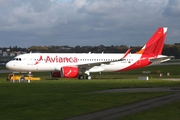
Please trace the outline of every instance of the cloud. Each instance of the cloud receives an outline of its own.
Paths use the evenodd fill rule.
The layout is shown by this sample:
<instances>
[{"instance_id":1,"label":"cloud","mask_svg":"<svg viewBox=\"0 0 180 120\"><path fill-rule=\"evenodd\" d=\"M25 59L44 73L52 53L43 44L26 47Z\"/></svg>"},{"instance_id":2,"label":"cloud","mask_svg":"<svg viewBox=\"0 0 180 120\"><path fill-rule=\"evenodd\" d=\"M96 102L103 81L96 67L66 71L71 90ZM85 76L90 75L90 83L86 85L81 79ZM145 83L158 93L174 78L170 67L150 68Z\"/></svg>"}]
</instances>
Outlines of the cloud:
<instances>
[{"instance_id":1,"label":"cloud","mask_svg":"<svg viewBox=\"0 0 180 120\"><path fill-rule=\"evenodd\" d=\"M163 15L167 17L170 17L175 18L173 17L179 18L180 16L180 1L176 0L170 0L168 4L165 8L163 14Z\"/></svg>"},{"instance_id":2,"label":"cloud","mask_svg":"<svg viewBox=\"0 0 180 120\"><path fill-rule=\"evenodd\" d=\"M5 46L16 45L26 47L33 45L67 45L71 46L82 45L101 45L99 44L108 45L143 45L155 31L159 26L165 26L169 27L167 38L172 40L168 42L170 43L178 42L180 36L177 31L179 31L179 24L180 2L177 0L162 0L164 1L156 0L88 0L25 0L0 0L0 34L2 41L0 42L0 46Z\"/></svg>"}]
</instances>

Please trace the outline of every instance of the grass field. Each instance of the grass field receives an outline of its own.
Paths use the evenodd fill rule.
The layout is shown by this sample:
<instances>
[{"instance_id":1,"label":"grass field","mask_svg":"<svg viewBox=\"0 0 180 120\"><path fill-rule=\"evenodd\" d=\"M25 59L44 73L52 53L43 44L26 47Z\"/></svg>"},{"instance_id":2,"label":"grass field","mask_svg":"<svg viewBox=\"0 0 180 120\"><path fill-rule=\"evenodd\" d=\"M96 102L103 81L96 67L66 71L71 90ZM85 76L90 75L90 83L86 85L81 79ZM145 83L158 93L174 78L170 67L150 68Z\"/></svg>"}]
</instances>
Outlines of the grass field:
<instances>
[{"instance_id":1,"label":"grass field","mask_svg":"<svg viewBox=\"0 0 180 120\"><path fill-rule=\"evenodd\" d=\"M119 120L179 120L180 118L180 101L175 101L177 102L170 103L166 105L159 107L148 110L138 113L137 113L133 115L126 116L122 118L119 118Z\"/></svg>"},{"instance_id":2,"label":"grass field","mask_svg":"<svg viewBox=\"0 0 180 120\"><path fill-rule=\"evenodd\" d=\"M34 73L34 76L40 76L42 81L36 81L29 83L11 83L5 80L7 75L8 74L0 74L0 119L7 120L17 120L24 119L29 120L33 119L44 120L44 119L51 120L58 120L83 114L93 112L131 103L148 99L159 96L166 95L172 93L156 92L152 92L147 94L146 92L136 93L92 93L92 92L101 90L110 89L124 88L147 87L174 87L172 86L180 87L180 81L175 81L161 80L162 78L166 78L170 77L177 78L179 77L179 65L172 66L153 66L137 70L120 73L112 73L92 74L93 80L62 79L52 79L49 77L49 73ZM168 105L163 108L154 109L151 111L144 111L147 113L141 113L137 114L132 118L143 119L147 117L148 119L155 118L150 116L154 112L157 114L156 119L174 118L175 115L178 120L180 118L178 110L180 110L179 106L173 105ZM146 81L137 80L137 76L149 76L150 80ZM163 109L165 113L165 110L174 111L172 115L167 114L159 115ZM152 74L142 74L142 71L152 71ZM163 73L164 75L163 77L159 77L159 72ZM166 75L167 71L168 72L170 72L171 77ZM180 104L180 101L178 101L173 104ZM122 119L133 119L128 117ZM4 69L2 66L0 69Z\"/></svg>"}]
</instances>

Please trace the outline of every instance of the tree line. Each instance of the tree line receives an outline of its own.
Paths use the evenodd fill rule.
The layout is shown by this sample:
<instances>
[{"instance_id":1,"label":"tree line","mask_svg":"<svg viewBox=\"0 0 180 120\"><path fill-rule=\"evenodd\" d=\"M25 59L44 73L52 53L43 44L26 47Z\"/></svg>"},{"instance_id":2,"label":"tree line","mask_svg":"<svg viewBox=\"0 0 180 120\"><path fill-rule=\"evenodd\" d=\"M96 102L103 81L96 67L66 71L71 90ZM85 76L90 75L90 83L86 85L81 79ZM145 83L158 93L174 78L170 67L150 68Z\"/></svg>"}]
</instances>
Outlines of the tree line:
<instances>
[{"instance_id":1,"label":"tree line","mask_svg":"<svg viewBox=\"0 0 180 120\"><path fill-rule=\"evenodd\" d=\"M73 47L67 46L56 46L52 45L50 46L33 46L26 48L22 48L17 46L11 47L11 46L7 48L6 47L2 48L0 48L2 50L10 49L10 51L15 53L19 51L24 52L32 52L49 53L83 53L90 53L88 52L95 53L125 53L129 48L128 46L124 45L119 45L121 46L116 45L106 46L102 45L96 46L77 46ZM175 56L176 59L180 59L180 43L176 43L172 44L165 44L163 48L162 54L165 55L171 56ZM131 46L131 53L134 53L138 51L143 47L141 46Z\"/></svg>"}]
</instances>

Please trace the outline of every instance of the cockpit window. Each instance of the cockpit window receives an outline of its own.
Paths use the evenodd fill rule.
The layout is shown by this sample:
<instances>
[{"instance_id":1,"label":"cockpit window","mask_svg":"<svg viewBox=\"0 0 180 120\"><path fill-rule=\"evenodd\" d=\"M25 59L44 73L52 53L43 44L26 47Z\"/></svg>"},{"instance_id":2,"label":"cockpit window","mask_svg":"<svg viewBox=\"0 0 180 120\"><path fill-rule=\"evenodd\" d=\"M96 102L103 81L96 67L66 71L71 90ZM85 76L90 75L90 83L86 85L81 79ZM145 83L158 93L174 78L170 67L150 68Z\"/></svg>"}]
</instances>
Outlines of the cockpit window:
<instances>
[{"instance_id":1,"label":"cockpit window","mask_svg":"<svg viewBox=\"0 0 180 120\"><path fill-rule=\"evenodd\" d=\"M21 61L21 58L14 58L11 60L17 61Z\"/></svg>"}]
</instances>

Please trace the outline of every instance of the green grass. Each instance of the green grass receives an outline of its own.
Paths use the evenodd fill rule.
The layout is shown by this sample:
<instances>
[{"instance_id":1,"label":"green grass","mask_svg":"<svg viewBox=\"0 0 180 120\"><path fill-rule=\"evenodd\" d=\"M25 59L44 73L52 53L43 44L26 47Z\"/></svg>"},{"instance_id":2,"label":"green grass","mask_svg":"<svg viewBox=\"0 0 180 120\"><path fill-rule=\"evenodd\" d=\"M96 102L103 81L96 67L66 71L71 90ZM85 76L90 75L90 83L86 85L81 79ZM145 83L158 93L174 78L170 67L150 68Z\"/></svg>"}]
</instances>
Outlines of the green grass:
<instances>
[{"instance_id":1,"label":"green grass","mask_svg":"<svg viewBox=\"0 0 180 120\"><path fill-rule=\"evenodd\" d=\"M4 66L0 66L0 70L3 70L7 68Z\"/></svg>"},{"instance_id":2,"label":"green grass","mask_svg":"<svg viewBox=\"0 0 180 120\"><path fill-rule=\"evenodd\" d=\"M141 112L131 115L120 118L119 120L145 120L143 119L148 120L163 120L161 119L166 120L179 120L180 118L180 101L175 101L177 102L170 103L166 105L159 107L148 110Z\"/></svg>"},{"instance_id":3,"label":"green grass","mask_svg":"<svg viewBox=\"0 0 180 120\"><path fill-rule=\"evenodd\" d=\"M180 82L176 81L173 82L157 80L144 81L134 80L123 80L119 79L111 80L113 79L105 80L83 80L85 81L74 79L67 79L65 80L47 80L35 81L29 84L27 83L10 83L8 82L0 84L0 119L12 119L16 120L21 119L63 119L74 116L92 112L106 109L134 102L140 101L151 98L164 95L170 94L172 93L156 92L152 92L147 94L146 92L138 93L93 93L91 92L108 89L125 88L143 87L176 86L180 85Z\"/></svg>"},{"instance_id":4,"label":"green grass","mask_svg":"<svg viewBox=\"0 0 180 120\"><path fill-rule=\"evenodd\" d=\"M89 82L89 81L85 83L82 81L75 83L74 81L70 81L68 86L68 82L62 81L63 82L47 83L49 82L43 83L37 83L27 84L23 83L5 84L0 84L0 89L1 87L0 94L1 98L0 101L1 105L0 106L0 119L11 119L15 120L24 119L43 119L41 120L48 119L63 119L74 116L83 114L97 111L122 105L147 99L159 96L170 94L171 93L165 93L161 92L157 93L143 93L145 92L139 93L90 93L96 90L104 89L108 86L106 84L96 83L97 85L95 86Z\"/></svg>"},{"instance_id":5,"label":"green grass","mask_svg":"<svg viewBox=\"0 0 180 120\"><path fill-rule=\"evenodd\" d=\"M146 92L136 93L92 93L92 92L101 90L122 88L151 87L180 87L180 81L174 81L162 80L158 73L155 71L160 71L165 74L166 72L170 72L172 77L179 77L179 65L171 66L155 66L147 67L142 69L120 73L103 73L100 75L96 73L92 75L93 79L91 80L66 79L51 79L48 72L33 73L34 76L40 76L42 80L38 81L32 81L30 84L26 83L11 83L5 80L8 73L0 74L0 119L9 120L15 120L24 119L28 120L35 119L49 119L58 119L58 120L83 114L106 109L114 107L156 97L164 95L171 94L172 93L156 92L152 92L147 94ZM137 80L138 76L144 76L141 71L154 71L150 74L144 74L150 77L150 81L145 81ZM180 108L174 105L172 109L166 105L164 109L169 109L171 110ZM161 119L167 118L165 114ZM178 116L177 112L174 112L175 116ZM148 117L148 112L147 114L144 118ZM164 76L162 77L168 78L168 76ZM158 114L158 110L156 114Z\"/></svg>"}]
</instances>

